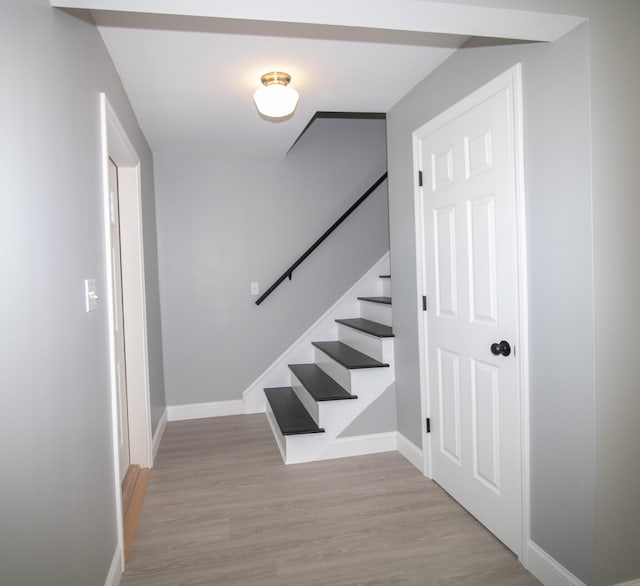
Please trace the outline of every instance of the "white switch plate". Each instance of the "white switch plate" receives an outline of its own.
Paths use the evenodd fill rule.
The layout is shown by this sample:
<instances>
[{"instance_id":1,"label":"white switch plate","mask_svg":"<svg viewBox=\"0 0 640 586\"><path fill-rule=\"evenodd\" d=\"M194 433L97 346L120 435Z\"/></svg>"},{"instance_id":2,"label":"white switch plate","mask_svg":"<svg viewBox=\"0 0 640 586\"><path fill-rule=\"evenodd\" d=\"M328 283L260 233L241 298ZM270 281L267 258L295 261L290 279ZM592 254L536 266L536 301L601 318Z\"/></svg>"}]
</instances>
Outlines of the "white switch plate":
<instances>
[{"instance_id":1,"label":"white switch plate","mask_svg":"<svg viewBox=\"0 0 640 586\"><path fill-rule=\"evenodd\" d=\"M259 286L258 282L251 282L250 287L251 291L251 295L259 295Z\"/></svg>"},{"instance_id":2,"label":"white switch plate","mask_svg":"<svg viewBox=\"0 0 640 586\"><path fill-rule=\"evenodd\" d=\"M95 279L85 279L84 283L85 295L85 308L86 312L95 311L98 307L98 302L99 298L97 294L96 283Z\"/></svg>"}]
</instances>

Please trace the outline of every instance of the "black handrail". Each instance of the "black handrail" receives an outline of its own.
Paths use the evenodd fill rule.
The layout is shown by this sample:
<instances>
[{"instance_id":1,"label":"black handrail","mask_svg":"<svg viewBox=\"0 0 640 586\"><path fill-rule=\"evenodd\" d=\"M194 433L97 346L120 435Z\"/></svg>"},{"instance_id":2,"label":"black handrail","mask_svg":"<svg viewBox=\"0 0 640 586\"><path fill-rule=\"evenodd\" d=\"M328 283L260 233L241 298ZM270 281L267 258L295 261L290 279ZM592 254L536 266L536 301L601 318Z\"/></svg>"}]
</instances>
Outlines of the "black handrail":
<instances>
[{"instance_id":1,"label":"black handrail","mask_svg":"<svg viewBox=\"0 0 640 586\"><path fill-rule=\"evenodd\" d=\"M387 171L343 214L340 218L334 222L332 226L309 247L277 280L267 289L265 293L256 300L256 305L260 305L287 277L291 280L293 271L337 228L369 195L371 195L387 177Z\"/></svg>"}]
</instances>

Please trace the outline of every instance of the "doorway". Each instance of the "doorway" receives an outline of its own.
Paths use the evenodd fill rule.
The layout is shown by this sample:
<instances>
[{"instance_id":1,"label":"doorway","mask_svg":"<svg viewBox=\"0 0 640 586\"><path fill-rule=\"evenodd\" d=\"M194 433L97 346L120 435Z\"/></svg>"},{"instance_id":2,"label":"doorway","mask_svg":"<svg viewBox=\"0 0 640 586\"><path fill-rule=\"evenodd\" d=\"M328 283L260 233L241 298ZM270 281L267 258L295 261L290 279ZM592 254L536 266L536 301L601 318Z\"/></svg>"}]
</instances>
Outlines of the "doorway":
<instances>
[{"instance_id":1,"label":"doorway","mask_svg":"<svg viewBox=\"0 0 640 586\"><path fill-rule=\"evenodd\" d=\"M112 434L114 460L114 484L119 551L124 569L124 534L121 477L128 467L121 439L125 435L119 414L126 418L129 463L148 470L153 465L153 454L151 424L145 288L142 219L142 197L140 177L140 159L105 94L101 92L100 97L104 216L105 230L107 308L109 319L109 338L111 373ZM119 213L119 230L122 321L121 329L124 340L124 368L118 368L118 355L117 261L114 243L116 233L111 226L115 207ZM118 371L124 371L126 393L119 402ZM117 201L111 194L109 176L117 181Z\"/></svg>"},{"instance_id":2,"label":"doorway","mask_svg":"<svg viewBox=\"0 0 640 586\"><path fill-rule=\"evenodd\" d=\"M423 183L416 186L416 212L419 223L417 247L419 295L427 294L427 310L420 321L422 408L431 432L423 434L424 473L437 482L515 553L521 556L528 533L528 421L526 303L526 265L522 147L521 82L520 66L513 67L414 132L414 161Z\"/></svg>"}]
</instances>

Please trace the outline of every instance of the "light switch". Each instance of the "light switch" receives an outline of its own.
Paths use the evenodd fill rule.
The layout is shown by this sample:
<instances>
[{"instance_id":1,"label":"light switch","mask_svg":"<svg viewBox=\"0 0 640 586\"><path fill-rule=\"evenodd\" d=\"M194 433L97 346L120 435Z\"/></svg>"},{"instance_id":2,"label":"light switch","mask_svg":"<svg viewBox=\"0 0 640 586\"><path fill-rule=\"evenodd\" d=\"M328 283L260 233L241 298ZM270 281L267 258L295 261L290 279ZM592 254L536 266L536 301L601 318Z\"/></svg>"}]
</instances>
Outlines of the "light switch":
<instances>
[{"instance_id":1,"label":"light switch","mask_svg":"<svg viewBox=\"0 0 640 586\"><path fill-rule=\"evenodd\" d=\"M250 286L251 288L251 295L259 295L259 286L258 282L251 282Z\"/></svg>"},{"instance_id":2,"label":"light switch","mask_svg":"<svg viewBox=\"0 0 640 586\"><path fill-rule=\"evenodd\" d=\"M85 279L84 283L85 293L85 306L86 312L94 311L97 309L98 305L99 298L97 294L96 283L95 279Z\"/></svg>"}]
</instances>

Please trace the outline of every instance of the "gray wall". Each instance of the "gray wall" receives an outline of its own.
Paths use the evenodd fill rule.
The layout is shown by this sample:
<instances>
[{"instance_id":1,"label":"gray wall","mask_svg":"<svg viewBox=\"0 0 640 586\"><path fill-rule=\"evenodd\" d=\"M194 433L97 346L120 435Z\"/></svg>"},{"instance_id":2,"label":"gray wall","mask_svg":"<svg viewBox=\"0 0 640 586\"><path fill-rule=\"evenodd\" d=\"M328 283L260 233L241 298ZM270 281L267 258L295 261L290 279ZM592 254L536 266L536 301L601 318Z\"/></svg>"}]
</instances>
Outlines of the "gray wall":
<instances>
[{"instance_id":1,"label":"gray wall","mask_svg":"<svg viewBox=\"0 0 640 586\"><path fill-rule=\"evenodd\" d=\"M640 577L640 427L637 422L640 411L640 340L637 333L640 323L640 264L637 259L640 248L640 199L638 195L638 154L640 150L640 71L638 67L640 40L637 29L640 19L640 3L633 0L602 3L592 0L589 4L592 40L591 49L592 79L594 276L595 294L596 454L596 584L612 584Z\"/></svg>"},{"instance_id":2,"label":"gray wall","mask_svg":"<svg viewBox=\"0 0 640 586\"><path fill-rule=\"evenodd\" d=\"M469 45L455 54L394 107L388 114L390 228L397 366L398 428L405 436L421 446L418 336L415 309L419 301L416 293L412 132L431 118L516 63L522 62L523 70L526 202L527 206L531 388L531 489L532 539L582 580L593 583L594 519L594 411L592 258L589 111L588 29L585 25L554 44Z\"/></svg>"},{"instance_id":3,"label":"gray wall","mask_svg":"<svg viewBox=\"0 0 640 586\"><path fill-rule=\"evenodd\" d=\"M286 157L258 159L167 154L156 154L157 208L165 374L168 405L241 399L241 392L388 250L388 218L386 184L377 190L304 264L259 307L250 293L250 282L258 281L262 292L386 170L385 120L332 120L318 119Z\"/></svg>"},{"instance_id":4,"label":"gray wall","mask_svg":"<svg viewBox=\"0 0 640 586\"><path fill-rule=\"evenodd\" d=\"M0 69L2 76L0 95L0 160L2 165L0 263L2 267L0 353L0 471L0 583L5 584L103 584L115 551L116 539L108 359L108 323L105 303L94 314L84 312L83 278L95 277L103 300L106 280L102 206L98 92L105 90L142 158L149 322L154 420L164 403L154 230L152 156L135 120L117 76L95 27L75 16L52 9L46 0L4 0L0 7Z\"/></svg>"},{"instance_id":5,"label":"gray wall","mask_svg":"<svg viewBox=\"0 0 640 586\"><path fill-rule=\"evenodd\" d=\"M394 383L388 388L343 431L339 437L348 437L380 433L392 432L397 430L397 403Z\"/></svg>"},{"instance_id":6,"label":"gray wall","mask_svg":"<svg viewBox=\"0 0 640 586\"><path fill-rule=\"evenodd\" d=\"M637 415L640 411L640 363L637 359L640 349L637 332L640 321L640 266L635 253L640 249L640 232L637 227L640 210L637 185L637 154L640 150L640 110L637 103L640 90L640 71L637 65L640 43L637 26L640 21L640 3L634 0L448 0L449 2L572 14L588 17L590 41L587 52L590 67L589 94L585 94L582 101L589 101L592 157L593 303L594 329L595 435L584 446L585 454L595 444L595 550L592 554L595 567L594 584L609 585L640 578L640 507L637 502L640 491L640 460L637 447L640 443L640 428L637 423ZM576 413L566 435L583 420L583 403L575 403ZM554 412L548 416L554 420L558 417Z\"/></svg>"}]
</instances>

